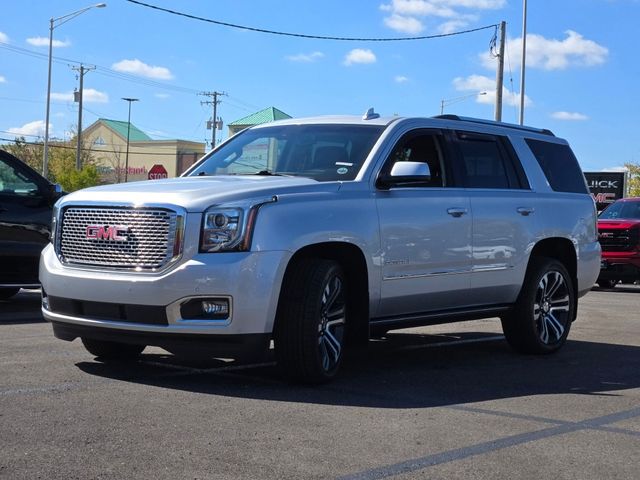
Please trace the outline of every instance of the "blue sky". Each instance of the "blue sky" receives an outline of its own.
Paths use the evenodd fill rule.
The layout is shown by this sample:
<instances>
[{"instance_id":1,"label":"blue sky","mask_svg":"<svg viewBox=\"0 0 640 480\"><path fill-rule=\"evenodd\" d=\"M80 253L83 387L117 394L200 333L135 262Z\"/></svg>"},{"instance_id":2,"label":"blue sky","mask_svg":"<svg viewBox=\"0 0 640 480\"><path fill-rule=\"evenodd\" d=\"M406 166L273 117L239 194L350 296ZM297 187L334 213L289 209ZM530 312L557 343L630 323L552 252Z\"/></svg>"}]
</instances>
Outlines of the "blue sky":
<instances>
[{"instance_id":1,"label":"blue sky","mask_svg":"<svg viewBox=\"0 0 640 480\"><path fill-rule=\"evenodd\" d=\"M270 35L230 28L176 16L122 0L107 0L107 8L90 10L55 29L50 129L53 137L67 137L77 124L77 107L71 96L78 84L73 66L81 63L98 68L84 75L84 127L101 117L126 120L128 104L121 97L140 98L132 107L132 122L153 137L203 141L211 136L205 125L211 114L198 91L226 91L218 112L225 124L272 105L295 117L330 114L361 114L371 105L382 115L429 116L439 114L442 99L447 103L444 112L493 119L496 62L488 55L493 29L438 39L395 42L343 42ZM528 20L525 124L548 128L570 141L584 170L612 169L630 161L640 162L640 139L637 116L640 109L639 0L528 1ZM507 22L504 121L517 123L522 22L522 0L190 0L144 0L150 4L214 20L279 31L328 36L389 38L447 33ZM0 138L11 138L20 133L33 140L44 132L49 21L93 4L77 0L4 2L0 30Z\"/></svg>"}]
</instances>

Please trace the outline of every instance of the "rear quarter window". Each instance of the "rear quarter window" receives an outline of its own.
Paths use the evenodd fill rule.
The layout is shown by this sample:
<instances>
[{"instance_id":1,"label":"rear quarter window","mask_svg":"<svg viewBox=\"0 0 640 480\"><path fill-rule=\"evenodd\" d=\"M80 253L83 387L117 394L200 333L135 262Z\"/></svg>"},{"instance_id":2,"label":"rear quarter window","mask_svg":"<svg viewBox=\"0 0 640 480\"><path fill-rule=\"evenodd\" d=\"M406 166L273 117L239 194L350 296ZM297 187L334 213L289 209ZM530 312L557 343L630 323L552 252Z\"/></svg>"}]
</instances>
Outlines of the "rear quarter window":
<instances>
[{"instance_id":1,"label":"rear quarter window","mask_svg":"<svg viewBox=\"0 0 640 480\"><path fill-rule=\"evenodd\" d=\"M554 143L531 139L526 139L526 142L534 155L545 175L552 189L559 192L578 193L588 193L588 191L583 174L576 158L568 145Z\"/></svg>"}]
</instances>

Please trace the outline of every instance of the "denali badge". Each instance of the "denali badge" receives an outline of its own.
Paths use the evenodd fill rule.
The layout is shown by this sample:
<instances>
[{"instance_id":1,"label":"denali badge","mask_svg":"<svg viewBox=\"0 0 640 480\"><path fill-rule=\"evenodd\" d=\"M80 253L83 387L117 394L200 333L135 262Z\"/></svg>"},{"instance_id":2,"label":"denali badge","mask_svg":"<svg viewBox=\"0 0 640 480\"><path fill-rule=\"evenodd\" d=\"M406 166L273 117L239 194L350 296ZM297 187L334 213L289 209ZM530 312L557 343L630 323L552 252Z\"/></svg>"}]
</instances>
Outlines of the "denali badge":
<instances>
[{"instance_id":1,"label":"denali badge","mask_svg":"<svg viewBox=\"0 0 640 480\"><path fill-rule=\"evenodd\" d=\"M600 234L599 232L599 237L602 238L613 238L614 236L615 235L611 232L601 232Z\"/></svg>"},{"instance_id":2,"label":"denali badge","mask_svg":"<svg viewBox=\"0 0 640 480\"><path fill-rule=\"evenodd\" d=\"M93 240L123 241L127 241L128 237L125 234L129 231L129 227L125 226L113 226L89 225L86 229L86 239Z\"/></svg>"}]
</instances>

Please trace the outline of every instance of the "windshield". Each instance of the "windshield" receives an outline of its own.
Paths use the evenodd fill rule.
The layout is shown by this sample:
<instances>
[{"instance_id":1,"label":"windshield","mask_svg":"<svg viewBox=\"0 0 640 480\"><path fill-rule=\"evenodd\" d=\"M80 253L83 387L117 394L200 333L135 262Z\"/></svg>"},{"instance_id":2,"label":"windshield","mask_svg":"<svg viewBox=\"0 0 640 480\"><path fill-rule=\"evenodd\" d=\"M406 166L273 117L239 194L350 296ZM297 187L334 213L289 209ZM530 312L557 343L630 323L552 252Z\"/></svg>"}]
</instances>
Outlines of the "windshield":
<instances>
[{"instance_id":1,"label":"windshield","mask_svg":"<svg viewBox=\"0 0 640 480\"><path fill-rule=\"evenodd\" d=\"M239 134L214 152L206 156L188 172L185 176L210 175L282 175L306 177L321 181L331 181L354 180L363 163L384 127L375 125L315 125L290 125L267 127L247 130Z\"/></svg>"},{"instance_id":2,"label":"windshield","mask_svg":"<svg viewBox=\"0 0 640 480\"><path fill-rule=\"evenodd\" d=\"M616 202L605 209L599 216L600 219L640 219L640 201L623 201L621 202Z\"/></svg>"}]
</instances>

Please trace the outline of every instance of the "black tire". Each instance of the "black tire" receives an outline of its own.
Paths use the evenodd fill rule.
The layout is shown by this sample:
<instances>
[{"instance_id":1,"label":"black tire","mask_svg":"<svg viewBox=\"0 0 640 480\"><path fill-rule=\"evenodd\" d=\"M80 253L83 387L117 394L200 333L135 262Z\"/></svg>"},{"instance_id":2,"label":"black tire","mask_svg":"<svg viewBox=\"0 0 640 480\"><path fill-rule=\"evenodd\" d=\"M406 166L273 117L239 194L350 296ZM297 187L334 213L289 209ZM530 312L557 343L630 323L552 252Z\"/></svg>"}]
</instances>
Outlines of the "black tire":
<instances>
[{"instance_id":1,"label":"black tire","mask_svg":"<svg viewBox=\"0 0 640 480\"><path fill-rule=\"evenodd\" d=\"M618 280L608 279L610 280L597 280L597 283L600 288L605 289L614 289L618 282Z\"/></svg>"},{"instance_id":2,"label":"black tire","mask_svg":"<svg viewBox=\"0 0 640 480\"><path fill-rule=\"evenodd\" d=\"M106 360L129 361L137 359L146 346L142 345L127 344L123 343L82 338L82 343L87 351L96 357L102 360Z\"/></svg>"},{"instance_id":3,"label":"black tire","mask_svg":"<svg viewBox=\"0 0 640 480\"><path fill-rule=\"evenodd\" d=\"M4 288L0 288L0 300L5 300L10 298L17 294L20 290L20 288L6 287L2 287Z\"/></svg>"},{"instance_id":4,"label":"black tire","mask_svg":"<svg viewBox=\"0 0 640 480\"><path fill-rule=\"evenodd\" d=\"M562 347L566 341L574 317L575 301L575 291L572 280L563 264L556 260L544 257L532 257L530 263L522 290L514 307L510 313L501 319L504 333L508 342L513 349L521 353L542 354L553 353Z\"/></svg>"},{"instance_id":5,"label":"black tire","mask_svg":"<svg viewBox=\"0 0 640 480\"><path fill-rule=\"evenodd\" d=\"M330 381L338 373L344 354L346 315L347 284L341 267L334 261L318 259L303 259L292 266L285 279L282 290L274 334L274 342L277 363L284 377L290 381L316 384Z\"/></svg>"}]
</instances>

